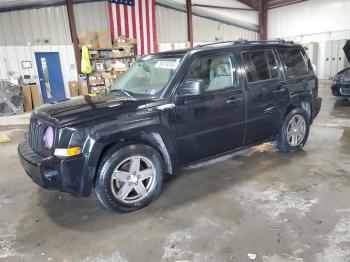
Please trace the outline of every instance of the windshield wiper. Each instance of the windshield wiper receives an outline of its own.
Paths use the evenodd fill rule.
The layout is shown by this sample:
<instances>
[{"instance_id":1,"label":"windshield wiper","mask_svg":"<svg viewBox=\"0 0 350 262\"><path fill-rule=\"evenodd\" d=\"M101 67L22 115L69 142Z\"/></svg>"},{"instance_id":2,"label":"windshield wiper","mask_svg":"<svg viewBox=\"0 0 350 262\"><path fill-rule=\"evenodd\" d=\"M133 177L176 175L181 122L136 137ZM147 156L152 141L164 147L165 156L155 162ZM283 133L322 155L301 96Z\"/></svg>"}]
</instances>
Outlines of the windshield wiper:
<instances>
[{"instance_id":1,"label":"windshield wiper","mask_svg":"<svg viewBox=\"0 0 350 262\"><path fill-rule=\"evenodd\" d=\"M111 91L117 91L118 93L118 91L123 93L124 94L129 97L134 97L130 94L132 93L123 89L115 89Z\"/></svg>"}]
</instances>

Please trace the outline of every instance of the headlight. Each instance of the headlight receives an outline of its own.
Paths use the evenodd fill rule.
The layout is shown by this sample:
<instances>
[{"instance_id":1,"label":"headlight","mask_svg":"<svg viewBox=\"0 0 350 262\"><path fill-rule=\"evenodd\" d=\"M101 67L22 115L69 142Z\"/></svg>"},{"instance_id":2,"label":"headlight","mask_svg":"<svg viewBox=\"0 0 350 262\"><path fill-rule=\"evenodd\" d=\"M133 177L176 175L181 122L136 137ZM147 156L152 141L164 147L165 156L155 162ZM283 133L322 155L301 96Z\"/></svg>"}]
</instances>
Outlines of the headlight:
<instances>
[{"instance_id":1,"label":"headlight","mask_svg":"<svg viewBox=\"0 0 350 262\"><path fill-rule=\"evenodd\" d=\"M79 155L81 152L81 148L79 147L73 147L71 148L56 148L54 152L54 154L55 156L66 157L77 155Z\"/></svg>"},{"instance_id":2,"label":"headlight","mask_svg":"<svg viewBox=\"0 0 350 262\"><path fill-rule=\"evenodd\" d=\"M52 127L50 126L48 127L47 127L43 137L44 147L47 149L52 149L54 142L54 131Z\"/></svg>"}]
</instances>

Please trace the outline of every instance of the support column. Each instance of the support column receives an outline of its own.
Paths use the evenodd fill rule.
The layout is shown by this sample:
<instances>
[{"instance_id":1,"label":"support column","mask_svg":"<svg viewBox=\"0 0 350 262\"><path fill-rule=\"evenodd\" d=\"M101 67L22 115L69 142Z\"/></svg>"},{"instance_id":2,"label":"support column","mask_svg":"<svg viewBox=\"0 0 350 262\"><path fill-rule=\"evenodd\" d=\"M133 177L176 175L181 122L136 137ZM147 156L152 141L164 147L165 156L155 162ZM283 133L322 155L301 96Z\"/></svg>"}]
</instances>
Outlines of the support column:
<instances>
[{"instance_id":1,"label":"support column","mask_svg":"<svg viewBox=\"0 0 350 262\"><path fill-rule=\"evenodd\" d=\"M260 0L259 5L259 32L260 40L267 40L267 11L268 13L267 4L267 0Z\"/></svg>"},{"instance_id":2,"label":"support column","mask_svg":"<svg viewBox=\"0 0 350 262\"><path fill-rule=\"evenodd\" d=\"M187 14L187 28L188 42L191 49L193 46L193 32L192 15L192 1L190 0L186 0Z\"/></svg>"},{"instance_id":3,"label":"support column","mask_svg":"<svg viewBox=\"0 0 350 262\"><path fill-rule=\"evenodd\" d=\"M81 53L80 51L78 37L76 28L75 17L73 7L73 0L66 0L67 5L67 9L69 24L71 36L71 38L73 45L75 56L77 72L78 76L79 75L81 71Z\"/></svg>"}]
</instances>

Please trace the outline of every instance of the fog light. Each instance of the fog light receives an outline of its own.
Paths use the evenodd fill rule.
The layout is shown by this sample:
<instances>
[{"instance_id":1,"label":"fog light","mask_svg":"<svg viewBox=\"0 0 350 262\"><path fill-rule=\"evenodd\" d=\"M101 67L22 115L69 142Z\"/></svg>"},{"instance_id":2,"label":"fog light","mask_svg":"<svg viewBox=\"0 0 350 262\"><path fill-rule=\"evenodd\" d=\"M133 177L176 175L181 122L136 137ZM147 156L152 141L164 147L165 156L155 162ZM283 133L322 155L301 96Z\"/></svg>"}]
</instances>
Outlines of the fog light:
<instances>
[{"instance_id":1,"label":"fog light","mask_svg":"<svg viewBox=\"0 0 350 262\"><path fill-rule=\"evenodd\" d=\"M64 157L77 155L81 153L81 148L79 147L75 147L71 148L56 148L54 154L56 156L64 156Z\"/></svg>"},{"instance_id":2,"label":"fog light","mask_svg":"<svg viewBox=\"0 0 350 262\"><path fill-rule=\"evenodd\" d=\"M45 169L43 173L45 178L49 181L52 182L54 182L58 176L58 171L53 169Z\"/></svg>"}]
</instances>

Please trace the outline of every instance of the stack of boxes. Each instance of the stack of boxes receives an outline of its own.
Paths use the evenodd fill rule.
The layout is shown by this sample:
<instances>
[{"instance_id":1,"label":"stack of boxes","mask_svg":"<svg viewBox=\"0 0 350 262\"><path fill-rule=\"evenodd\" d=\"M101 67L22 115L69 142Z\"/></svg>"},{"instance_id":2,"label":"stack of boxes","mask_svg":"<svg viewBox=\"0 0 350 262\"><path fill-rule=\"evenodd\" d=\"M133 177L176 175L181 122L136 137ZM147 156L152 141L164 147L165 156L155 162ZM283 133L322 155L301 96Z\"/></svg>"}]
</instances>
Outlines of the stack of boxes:
<instances>
[{"instance_id":1,"label":"stack of boxes","mask_svg":"<svg viewBox=\"0 0 350 262\"><path fill-rule=\"evenodd\" d=\"M69 86L69 90L70 90L71 97L73 97L81 95L86 95L90 92L88 92L88 88L87 81L85 80L80 80L78 81L70 81L68 82Z\"/></svg>"},{"instance_id":2,"label":"stack of boxes","mask_svg":"<svg viewBox=\"0 0 350 262\"><path fill-rule=\"evenodd\" d=\"M121 38L115 39L112 44L110 33L108 32L86 32L84 33L79 33L79 37L80 45L87 45L88 48L93 71L88 77L88 91L91 93L100 93L104 91L107 92L110 87L127 71L132 63L136 60L134 52L136 43L136 39Z\"/></svg>"},{"instance_id":3,"label":"stack of boxes","mask_svg":"<svg viewBox=\"0 0 350 262\"><path fill-rule=\"evenodd\" d=\"M38 86L35 84L31 84L29 85L22 85L21 88L23 96L24 110L24 112L29 112L33 110L35 108L43 104L42 100L41 93Z\"/></svg>"}]
</instances>

